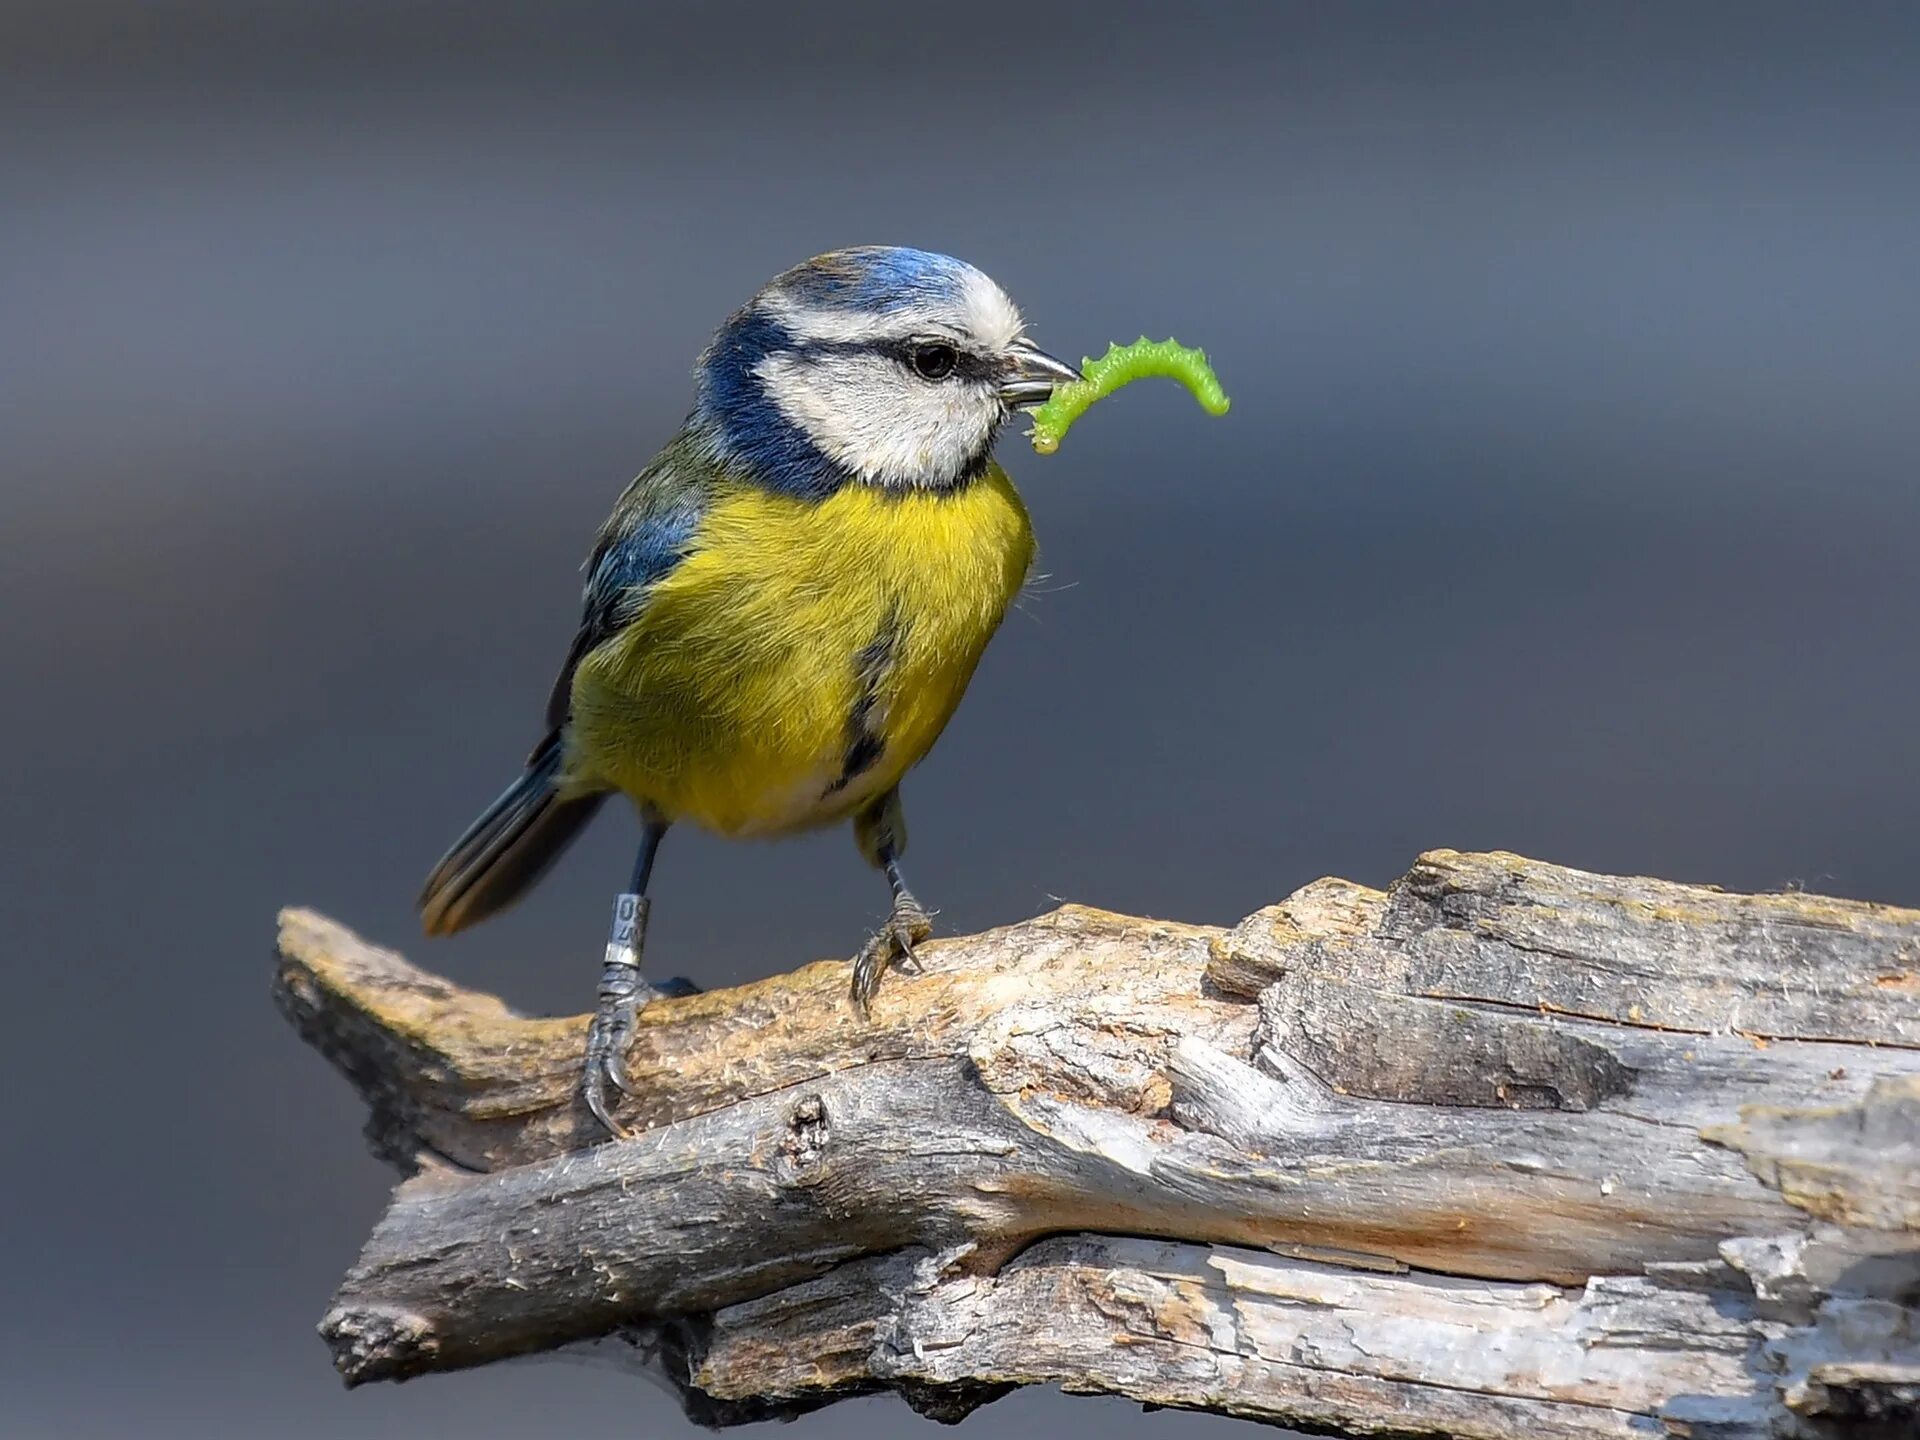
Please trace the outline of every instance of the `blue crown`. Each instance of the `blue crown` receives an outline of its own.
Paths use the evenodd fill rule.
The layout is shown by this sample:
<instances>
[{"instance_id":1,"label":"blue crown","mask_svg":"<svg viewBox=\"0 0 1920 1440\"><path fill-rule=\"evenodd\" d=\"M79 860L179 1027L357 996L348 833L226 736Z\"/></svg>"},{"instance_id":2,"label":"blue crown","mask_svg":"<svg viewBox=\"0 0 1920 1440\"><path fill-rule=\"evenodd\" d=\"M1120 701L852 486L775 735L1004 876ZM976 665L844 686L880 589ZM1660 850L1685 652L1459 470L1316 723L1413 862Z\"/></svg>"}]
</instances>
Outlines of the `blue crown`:
<instances>
[{"instance_id":1,"label":"blue crown","mask_svg":"<svg viewBox=\"0 0 1920 1440\"><path fill-rule=\"evenodd\" d=\"M769 286L804 304L886 314L934 301L951 301L963 292L972 267L950 256L906 247L872 246L836 250L809 260L782 275Z\"/></svg>"}]
</instances>

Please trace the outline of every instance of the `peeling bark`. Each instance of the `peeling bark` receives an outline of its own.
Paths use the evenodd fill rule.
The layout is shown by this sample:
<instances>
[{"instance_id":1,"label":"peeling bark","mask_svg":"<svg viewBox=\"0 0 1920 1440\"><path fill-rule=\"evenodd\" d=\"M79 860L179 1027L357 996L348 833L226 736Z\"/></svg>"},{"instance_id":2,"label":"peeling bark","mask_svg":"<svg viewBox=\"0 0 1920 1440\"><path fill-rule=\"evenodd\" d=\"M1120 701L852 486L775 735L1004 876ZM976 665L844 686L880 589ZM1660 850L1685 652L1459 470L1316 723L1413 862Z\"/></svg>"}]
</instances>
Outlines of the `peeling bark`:
<instances>
[{"instance_id":1,"label":"peeling bark","mask_svg":"<svg viewBox=\"0 0 1920 1440\"><path fill-rule=\"evenodd\" d=\"M925 947L923 975L890 977L865 1024L848 1007L846 964L826 962L730 991L656 1002L640 1017L631 1141L603 1144L573 1092L585 1020L535 1020L434 977L309 911L283 915L276 996L293 1022L368 1098L375 1150L410 1170L321 1326L349 1383L413 1375L613 1336L673 1376L695 1417L718 1424L790 1412L884 1387L949 1420L1019 1384L1042 1383L1346 1432L1488 1436L1911 1436L1920 1419L1920 912L1799 894L1745 896L1654 880L1596 876L1508 856L1432 852L1386 893L1325 879L1226 931L1068 908L1021 925Z\"/></svg>"}]
</instances>

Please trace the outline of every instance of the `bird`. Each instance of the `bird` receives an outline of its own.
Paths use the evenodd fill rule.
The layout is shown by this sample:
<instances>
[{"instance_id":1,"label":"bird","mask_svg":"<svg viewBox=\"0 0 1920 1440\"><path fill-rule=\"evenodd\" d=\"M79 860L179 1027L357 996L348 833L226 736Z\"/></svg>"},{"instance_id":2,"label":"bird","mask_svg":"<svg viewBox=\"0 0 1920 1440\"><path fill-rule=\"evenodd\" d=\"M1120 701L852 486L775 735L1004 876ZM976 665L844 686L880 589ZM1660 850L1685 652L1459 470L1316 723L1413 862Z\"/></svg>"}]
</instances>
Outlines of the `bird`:
<instances>
[{"instance_id":1,"label":"bird","mask_svg":"<svg viewBox=\"0 0 1920 1440\"><path fill-rule=\"evenodd\" d=\"M1036 546L1028 511L993 450L1012 414L1043 401L1080 372L1032 343L1018 307L984 272L948 255L901 246L861 246L821 254L777 275L720 326L694 366L694 404L678 431L619 496L587 559L581 620L549 695L542 732L520 774L449 848L426 879L417 904L428 935L452 935L510 906L539 881L610 796L625 795L637 809L642 833L627 888L617 894L579 1081L580 1099L610 1136L626 1137L616 1106L635 1086L626 1064L639 1010L658 993L641 974L655 854L670 826L684 822L729 838L773 837L849 822L860 854L888 880L892 910L854 957L850 1001L864 1018L889 967L909 963L933 926L899 868L907 845L901 782L940 737L1032 564Z\"/></svg>"}]
</instances>

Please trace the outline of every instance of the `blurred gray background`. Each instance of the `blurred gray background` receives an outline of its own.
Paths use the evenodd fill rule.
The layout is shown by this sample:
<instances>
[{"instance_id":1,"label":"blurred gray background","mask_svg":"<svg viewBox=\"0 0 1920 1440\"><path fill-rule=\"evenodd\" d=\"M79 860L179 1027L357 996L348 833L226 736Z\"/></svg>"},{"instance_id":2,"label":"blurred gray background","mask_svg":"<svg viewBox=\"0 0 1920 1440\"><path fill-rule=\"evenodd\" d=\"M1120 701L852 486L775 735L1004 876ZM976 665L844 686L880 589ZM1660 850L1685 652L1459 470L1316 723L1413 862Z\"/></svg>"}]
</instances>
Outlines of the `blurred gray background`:
<instances>
[{"instance_id":1,"label":"blurred gray background","mask_svg":"<svg viewBox=\"0 0 1920 1440\"><path fill-rule=\"evenodd\" d=\"M997 276L1062 352L1168 331L1211 349L1236 403L1214 423L1171 386L1141 387L1092 416L1053 459L1002 447L1034 510L1046 572L994 646L948 738L909 786L915 884L953 932L1029 916L1060 897L1177 918L1228 922L1325 872L1384 884L1424 846L1506 847L1586 867L1920 903L1916 334L1920 332L1920 13L1910 6L1169 5L721 6L424 4L7 6L0 27L0 940L0 1078L11 1101L0 1137L0 1432L10 1437L685 1435L672 1401L621 1371L547 1362L343 1393L312 1329L391 1181L360 1145L361 1107L267 1000L274 909L303 901L534 1012L584 1009L635 827L616 809L523 908L451 944L417 941L410 900L427 864L515 769L575 620L579 563L606 505L680 419L706 333L773 271L836 244L897 241L956 252ZM716 985L852 951L886 898L843 834L747 849L676 832L657 872L654 963ZM971 1422L1011 1433L1224 1434L1228 1423L1030 1392ZM875 1399L800 1421L796 1435L919 1433L903 1406Z\"/></svg>"}]
</instances>

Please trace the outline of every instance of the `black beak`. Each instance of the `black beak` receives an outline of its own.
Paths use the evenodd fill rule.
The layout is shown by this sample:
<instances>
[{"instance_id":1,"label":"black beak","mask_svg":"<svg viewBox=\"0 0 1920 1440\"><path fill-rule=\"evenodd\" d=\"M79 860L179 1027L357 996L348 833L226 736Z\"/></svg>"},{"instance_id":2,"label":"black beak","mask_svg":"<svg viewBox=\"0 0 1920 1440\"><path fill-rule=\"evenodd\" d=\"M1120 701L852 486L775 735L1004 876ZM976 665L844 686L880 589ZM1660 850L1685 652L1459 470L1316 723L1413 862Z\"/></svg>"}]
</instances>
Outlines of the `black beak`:
<instances>
[{"instance_id":1,"label":"black beak","mask_svg":"<svg viewBox=\"0 0 1920 1440\"><path fill-rule=\"evenodd\" d=\"M1048 400L1057 386L1083 379L1076 368L1043 352L1023 338L1008 348L1009 365L999 388L1000 399L1011 408L1036 405Z\"/></svg>"}]
</instances>

